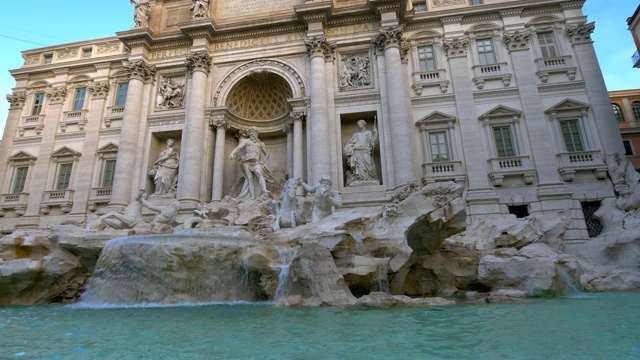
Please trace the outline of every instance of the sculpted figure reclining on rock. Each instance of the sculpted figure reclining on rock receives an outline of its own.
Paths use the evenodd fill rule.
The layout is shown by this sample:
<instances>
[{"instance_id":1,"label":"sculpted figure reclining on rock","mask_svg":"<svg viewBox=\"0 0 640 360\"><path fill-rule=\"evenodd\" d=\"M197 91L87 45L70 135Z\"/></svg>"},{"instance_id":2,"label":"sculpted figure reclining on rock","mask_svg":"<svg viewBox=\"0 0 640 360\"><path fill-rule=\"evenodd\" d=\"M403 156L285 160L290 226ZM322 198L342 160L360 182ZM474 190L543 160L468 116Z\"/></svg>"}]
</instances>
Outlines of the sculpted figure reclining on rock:
<instances>
[{"instance_id":1,"label":"sculpted figure reclining on rock","mask_svg":"<svg viewBox=\"0 0 640 360\"><path fill-rule=\"evenodd\" d=\"M296 177L288 180L285 185L280 198L278 207L276 211L276 218L273 226L273 230L276 231L282 228L293 228L303 223L303 222L297 209L296 189L302 184L300 177Z\"/></svg>"},{"instance_id":2,"label":"sculpted figure reclining on rock","mask_svg":"<svg viewBox=\"0 0 640 360\"><path fill-rule=\"evenodd\" d=\"M100 225L101 223L115 229L132 229L142 218L142 213L143 205L142 201L145 193L144 189L140 189L135 197L124 210L122 214L116 211L111 211L101 216L97 219L86 226L85 230L91 230L92 227Z\"/></svg>"},{"instance_id":3,"label":"sculpted figure reclining on rock","mask_svg":"<svg viewBox=\"0 0 640 360\"><path fill-rule=\"evenodd\" d=\"M315 196L314 206L312 216L312 222L314 222L331 215L336 207L342 206L342 201L338 192L332 188L332 179L327 175L321 177L318 184L314 186L311 186L303 182L301 182L302 187L308 192L313 193Z\"/></svg>"},{"instance_id":4,"label":"sculpted figure reclining on rock","mask_svg":"<svg viewBox=\"0 0 640 360\"><path fill-rule=\"evenodd\" d=\"M147 208L158 213L148 222L155 223L172 225L181 208L180 202L175 201L168 205L163 206L159 205L155 205L150 203L143 197L141 199L142 204Z\"/></svg>"}]
</instances>

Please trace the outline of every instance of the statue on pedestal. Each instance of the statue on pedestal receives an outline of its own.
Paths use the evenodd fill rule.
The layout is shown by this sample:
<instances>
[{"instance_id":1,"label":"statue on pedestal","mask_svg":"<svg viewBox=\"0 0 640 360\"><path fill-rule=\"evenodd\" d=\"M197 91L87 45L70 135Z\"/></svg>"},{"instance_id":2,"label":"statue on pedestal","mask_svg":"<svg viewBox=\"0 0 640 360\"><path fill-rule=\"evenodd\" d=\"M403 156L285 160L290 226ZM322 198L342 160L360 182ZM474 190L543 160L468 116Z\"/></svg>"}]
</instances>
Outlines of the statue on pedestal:
<instances>
[{"instance_id":1,"label":"statue on pedestal","mask_svg":"<svg viewBox=\"0 0 640 360\"><path fill-rule=\"evenodd\" d=\"M244 177L240 179L242 186L237 195L232 196L239 200L252 199L256 199L265 194L271 194L267 189L266 182L272 181L273 177L267 166L268 154L266 150L266 146L258 139L258 131L256 127L251 127L247 133L241 135L238 146L234 149L230 155L230 159L235 159L237 154L242 152L242 155L238 158ZM232 193L236 192L232 190Z\"/></svg>"},{"instance_id":2,"label":"statue on pedestal","mask_svg":"<svg viewBox=\"0 0 640 360\"><path fill-rule=\"evenodd\" d=\"M191 11L192 9L192 18L196 18L209 17L209 0L193 0L193 3L190 9Z\"/></svg>"},{"instance_id":3,"label":"statue on pedestal","mask_svg":"<svg viewBox=\"0 0 640 360\"><path fill-rule=\"evenodd\" d=\"M171 197L175 196L177 188L177 176L179 164L179 154L173 147L176 142L172 139L167 139L167 148L163 150L158 159L154 163L154 167L148 175L153 176L155 187L155 191L153 195Z\"/></svg>"},{"instance_id":4,"label":"statue on pedestal","mask_svg":"<svg viewBox=\"0 0 640 360\"><path fill-rule=\"evenodd\" d=\"M135 28L148 27L149 23L149 17L151 12L150 5L148 0L139 0L137 3L136 0L130 0L130 3L135 5L134 12L134 16Z\"/></svg>"},{"instance_id":5,"label":"statue on pedestal","mask_svg":"<svg viewBox=\"0 0 640 360\"><path fill-rule=\"evenodd\" d=\"M367 184L368 181L372 184L379 184L375 163L373 157L373 151L378 142L378 133L375 125L372 132L366 129L366 120L358 120L357 123L361 131L356 132L344 147L344 151L350 171L346 186Z\"/></svg>"}]
</instances>

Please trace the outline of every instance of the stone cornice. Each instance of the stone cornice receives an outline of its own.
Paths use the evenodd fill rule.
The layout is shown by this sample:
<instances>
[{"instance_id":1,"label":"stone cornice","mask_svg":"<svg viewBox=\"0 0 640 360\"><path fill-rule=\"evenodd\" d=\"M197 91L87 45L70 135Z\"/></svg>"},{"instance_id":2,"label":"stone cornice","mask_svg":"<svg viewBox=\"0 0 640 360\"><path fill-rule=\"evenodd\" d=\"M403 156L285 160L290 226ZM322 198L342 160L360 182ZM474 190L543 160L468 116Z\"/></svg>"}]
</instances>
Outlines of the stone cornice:
<instances>
[{"instance_id":1,"label":"stone cornice","mask_svg":"<svg viewBox=\"0 0 640 360\"><path fill-rule=\"evenodd\" d=\"M470 41L468 37L462 38L456 38L451 40L447 39L443 40L443 44L449 58L462 57L466 57L467 55Z\"/></svg>"},{"instance_id":2,"label":"stone cornice","mask_svg":"<svg viewBox=\"0 0 640 360\"><path fill-rule=\"evenodd\" d=\"M169 114L155 115L149 116L147 120L150 127L162 126L175 125L180 125L184 124L185 120L185 115L184 111Z\"/></svg>"},{"instance_id":3,"label":"stone cornice","mask_svg":"<svg viewBox=\"0 0 640 360\"><path fill-rule=\"evenodd\" d=\"M478 91L473 93L474 99L493 99L499 97L503 97L516 96L520 93L519 89L503 89L501 90L496 90Z\"/></svg>"},{"instance_id":4,"label":"stone cornice","mask_svg":"<svg viewBox=\"0 0 640 360\"><path fill-rule=\"evenodd\" d=\"M395 47L400 48L403 41L404 26L400 25L401 26L394 26L386 28L380 29L378 35L372 39L372 44L376 50L382 52L386 49L390 47Z\"/></svg>"},{"instance_id":5,"label":"stone cornice","mask_svg":"<svg viewBox=\"0 0 640 360\"><path fill-rule=\"evenodd\" d=\"M504 34L504 40L506 44L509 51L530 50L530 46L531 30L525 30L523 31L517 31Z\"/></svg>"},{"instance_id":6,"label":"stone cornice","mask_svg":"<svg viewBox=\"0 0 640 360\"><path fill-rule=\"evenodd\" d=\"M325 23L331 18L334 9L333 5L333 1L315 1L311 2L308 2L304 4L294 6L294 10L299 19L308 25L309 23L320 22Z\"/></svg>"},{"instance_id":7,"label":"stone cornice","mask_svg":"<svg viewBox=\"0 0 640 360\"><path fill-rule=\"evenodd\" d=\"M186 23L182 23L178 25L183 33L193 39L201 38L205 38L209 43L212 42L217 29L216 28L216 24L214 20L210 18L198 18Z\"/></svg>"},{"instance_id":8,"label":"stone cornice","mask_svg":"<svg viewBox=\"0 0 640 360\"><path fill-rule=\"evenodd\" d=\"M591 34L595 29L595 22L585 24L577 25L567 25L566 31L570 38L571 42L575 45L579 44L592 43Z\"/></svg>"},{"instance_id":9,"label":"stone cornice","mask_svg":"<svg viewBox=\"0 0 640 360\"><path fill-rule=\"evenodd\" d=\"M585 83L582 81L575 81L566 83L547 85L539 85L537 90L541 93L547 93L559 91L576 90L581 90L585 88Z\"/></svg>"},{"instance_id":10,"label":"stone cornice","mask_svg":"<svg viewBox=\"0 0 640 360\"><path fill-rule=\"evenodd\" d=\"M327 41L327 36L317 36L310 39L305 40L305 44L307 49L307 53L311 59L312 58L317 56L321 56L326 59L332 57L334 52L336 48L336 45Z\"/></svg>"},{"instance_id":11,"label":"stone cornice","mask_svg":"<svg viewBox=\"0 0 640 360\"><path fill-rule=\"evenodd\" d=\"M150 49L154 41L155 35L150 29L146 28L136 28L128 31L118 32L116 33L121 42L122 42L130 49L141 46L148 50Z\"/></svg>"},{"instance_id":12,"label":"stone cornice","mask_svg":"<svg viewBox=\"0 0 640 360\"><path fill-rule=\"evenodd\" d=\"M105 81L101 82L96 82L89 84L88 88L87 88L90 94L92 99L103 99L107 97L109 90L109 83L108 81Z\"/></svg>"},{"instance_id":13,"label":"stone cornice","mask_svg":"<svg viewBox=\"0 0 640 360\"><path fill-rule=\"evenodd\" d=\"M15 92L12 94L10 94L6 96L6 98L10 105L10 110L18 109L22 109L24 107L26 100L26 93L24 92Z\"/></svg>"},{"instance_id":14,"label":"stone cornice","mask_svg":"<svg viewBox=\"0 0 640 360\"><path fill-rule=\"evenodd\" d=\"M453 103L455 102L455 95L440 95L436 96L423 97L415 98L411 98L411 101L412 105L440 103L448 102Z\"/></svg>"},{"instance_id":15,"label":"stone cornice","mask_svg":"<svg viewBox=\"0 0 640 360\"><path fill-rule=\"evenodd\" d=\"M129 72L130 78L140 80L144 82L150 79L154 76L156 71L156 67L148 65L145 61L141 60L130 62L123 64L124 68Z\"/></svg>"},{"instance_id":16,"label":"stone cornice","mask_svg":"<svg viewBox=\"0 0 640 360\"><path fill-rule=\"evenodd\" d=\"M186 55L185 65L189 70L190 72L194 72L198 71L203 72L206 74L209 74L210 68L212 63L212 59L210 55L209 55L207 51L200 51Z\"/></svg>"},{"instance_id":17,"label":"stone cornice","mask_svg":"<svg viewBox=\"0 0 640 360\"><path fill-rule=\"evenodd\" d=\"M302 25L293 25L289 26L276 28L262 29L253 31L243 32L234 32L223 34L219 34L214 37L214 42L226 41L231 40L269 36L284 34L297 33L302 32L306 30L306 26Z\"/></svg>"},{"instance_id":18,"label":"stone cornice","mask_svg":"<svg viewBox=\"0 0 640 360\"><path fill-rule=\"evenodd\" d=\"M60 104L64 103L67 93L67 88L64 86L58 86L60 87L55 87L47 89L45 92L48 99L50 105Z\"/></svg>"}]
</instances>

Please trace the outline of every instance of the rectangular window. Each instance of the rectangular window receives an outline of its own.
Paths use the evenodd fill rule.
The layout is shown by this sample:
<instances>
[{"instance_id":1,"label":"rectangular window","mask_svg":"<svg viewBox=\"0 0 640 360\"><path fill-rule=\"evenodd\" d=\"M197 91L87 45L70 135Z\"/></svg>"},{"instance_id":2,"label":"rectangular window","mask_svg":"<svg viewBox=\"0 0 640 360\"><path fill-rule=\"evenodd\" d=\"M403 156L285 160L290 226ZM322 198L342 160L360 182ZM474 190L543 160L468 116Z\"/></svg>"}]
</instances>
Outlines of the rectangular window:
<instances>
[{"instance_id":1,"label":"rectangular window","mask_svg":"<svg viewBox=\"0 0 640 360\"><path fill-rule=\"evenodd\" d=\"M623 140L623 142L625 150L625 155L634 155L633 149L630 141L628 140Z\"/></svg>"},{"instance_id":2,"label":"rectangular window","mask_svg":"<svg viewBox=\"0 0 640 360\"><path fill-rule=\"evenodd\" d=\"M483 65L496 64L497 62L496 54L495 53L492 39L478 39L476 41L479 59L480 64Z\"/></svg>"},{"instance_id":3,"label":"rectangular window","mask_svg":"<svg viewBox=\"0 0 640 360\"><path fill-rule=\"evenodd\" d=\"M92 54L92 49L90 48L86 48L88 49L83 49L83 57L86 58L91 58Z\"/></svg>"},{"instance_id":4,"label":"rectangular window","mask_svg":"<svg viewBox=\"0 0 640 360\"><path fill-rule=\"evenodd\" d=\"M538 40L540 46L542 57L547 58L558 57L555 42L555 38L553 32L545 32L537 34Z\"/></svg>"},{"instance_id":5,"label":"rectangular window","mask_svg":"<svg viewBox=\"0 0 640 360\"><path fill-rule=\"evenodd\" d=\"M104 165L104 169L102 183L102 187L112 187L114 176L116 159L112 159L110 160L106 160Z\"/></svg>"},{"instance_id":6,"label":"rectangular window","mask_svg":"<svg viewBox=\"0 0 640 360\"><path fill-rule=\"evenodd\" d=\"M418 13L419 12L426 12L426 4L424 3L417 3L419 4L414 4L413 7L414 12Z\"/></svg>"},{"instance_id":7,"label":"rectangular window","mask_svg":"<svg viewBox=\"0 0 640 360\"><path fill-rule=\"evenodd\" d=\"M48 55L44 55L44 64L51 64L52 62L53 55L49 54Z\"/></svg>"},{"instance_id":8,"label":"rectangular window","mask_svg":"<svg viewBox=\"0 0 640 360\"><path fill-rule=\"evenodd\" d=\"M511 126L501 126L493 128L494 138L496 146L496 152L498 157L510 157L517 156L513 144L511 130Z\"/></svg>"},{"instance_id":9,"label":"rectangular window","mask_svg":"<svg viewBox=\"0 0 640 360\"><path fill-rule=\"evenodd\" d=\"M73 109L71 109L75 111L82 110L84 107L84 103L86 95L86 88L77 88L76 91L73 104Z\"/></svg>"},{"instance_id":10,"label":"rectangular window","mask_svg":"<svg viewBox=\"0 0 640 360\"><path fill-rule=\"evenodd\" d=\"M44 101L45 94L43 93L36 93L34 96L34 100L31 115L39 115L42 111L42 109Z\"/></svg>"},{"instance_id":11,"label":"rectangular window","mask_svg":"<svg viewBox=\"0 0 640 360\"><path fill-rule=\"evenodd\" d=\"M582 141L580 133L580 128L577 120L568 120L564 121L560 121L560 125L565 144L568 152L573 152L584 151L583 141Z\"/></svg>"},{"instance_id":12,"label":"rectangular window","mask_svg":"<svg viewBox=\"0 0 640 360\"><path fill-rule=\"evenodd\" d=\"M73 163L59 163L59 168L56 186L56 190L64 190L69 188L70 184L71 175L72 167Z\"/></svg>"},{"instance_id":13,"label":"rectangular window","mask_svg":"<svg viewBox=\"0 0 640 360\"><path fill-rule=\"evenodd\" d=\"M469 0L469 5L479 5L484 4L484 0Z\"/></svg>"},{"instance_id":14,"label":"rectangular window","mask_svg":"<svg viewBox=\"0 0 640 360\"><path fill-rule=\"evenodd\" d=\"M436 63L435 58L434 49L433 45L428 45L424 46L417 47L418 52L419 64L420 71L431 71L436 70Z\"/></svg>"},{"instance_id":15,"label":"rectangular window","mask_svg":"<svg viewBox=\"0 0 640 360\"><path fill-rule=\"evenodd\" d=\"M19 167L15 169L15 177L13 185L12 193L20 193L24 191L25 184L26 182L26 178L28 171L28 166L24 166L26 167Z\"/></svg>"},{"instance_id":16,"label":"rectangular window","mask_svg":"<svg viewBox=\"0 0 640 360\"><path fill-rule=\"evenodd\" d=\"M449 150L447 135L446 131L440 131L438 132L429 132L429 138L432 162L446 162L450 161Z\"/></svg>"},{"instance_id":17,"label":"rectangular window","mask_svg":"<svg viewBox=\"0 0 640 360\"><path fill-rule=\"evenodd\" d=\"M120 83L118 85L116 99L116 106L125 106L128 89L128 83Z\"/></svg>"}]
</instances>

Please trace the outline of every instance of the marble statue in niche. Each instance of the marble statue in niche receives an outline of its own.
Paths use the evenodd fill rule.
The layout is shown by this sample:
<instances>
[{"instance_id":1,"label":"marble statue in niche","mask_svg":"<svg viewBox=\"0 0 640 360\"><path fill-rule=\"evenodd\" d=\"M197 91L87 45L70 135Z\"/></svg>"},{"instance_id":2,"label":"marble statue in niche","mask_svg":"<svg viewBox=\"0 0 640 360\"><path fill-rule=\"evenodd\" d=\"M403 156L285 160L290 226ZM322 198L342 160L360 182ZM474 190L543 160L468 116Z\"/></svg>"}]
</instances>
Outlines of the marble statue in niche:
<instances>
[{"instance_id":1,"label":"marble statue in niche","mask_svg":"<svg viewBox=\"0 0 640 360\"><path fill-rule=\"evenodd\" d=\"M153 177L155 188L154 196L175 197L177 188L177 184L179 163L179 154L173 147L175 143L174 139L167 139L167 148L161 153L159 158L155 161L152 169L149 173L149 176Z\"/></svg>"},{"instance_id":2,"label":"marble statue in niche","mask_svg":"<svg viewBox=\"0 0 640 360\"><path fill-rule=\"evenodd\" d=\"M240 180L242 185L239 191L232 190L232 196L239 200L256 199L265 194L270 194L266 184L268 182L274 182L273 176L267 166L268 155L265 144L258 139L258 130L255 126L245 132L241 131L239 143L230 155L230 159L235 159L239 153L241 155L238 159L242 172L243 176Z\"/></svg>"},{"instance_id":3,"label":"marble statue in niche","mask_svg":"<svg viewBox=\"0 0 640 360\"><path fill-rule=\"evenodd\" d=\"M191 6L190 10L192 10L192 18L204 18L209 17L209 0L193 0L192 6Z\"/></svg>"},{"instance_id":4,"label":"marble statue in niche","mask_svg":"<svg viewBox=\"0 0 640 360\"><path fill-rule=\"evenodd\" d=\"M346 186L369 185L379 184L379 180L373 155L374 150L378 142L378 134L377 129L374 125L373 131L366 130L366 121L361 119L357 121L358 126L360 130L354 134L344 147L344 153L346 157L348 168Z\"/></svg>"},{"instance_id":5,"label":"marble statue in niche","mask_svg":"<svg viewBox=\"0 0 640 360\"><path fill-rule=\"evenodd\" d=\"M370 64L370 58L366 55L346 55L341 57L340 86L340 90L348 90L365 87L371 85Z\"/></svg>"},{"instance_id":6,"label":"marble statue in niche","mask_svg":"<svg viewBox=\"0 0 640 360\"><path fill-rule=\"evenodd\" d=\"M139 28L148 27L149 21L149 17L151 12L150 5L148 0L140 0L136 2L136 0L130 0L130 3L135 5L134 10L134 16L135 28Z\"/></svg>"},{"instance_id":7,"label":"marble statue in niche","mask_svg":"<svg viewBox=\"0 0 640 360\"><path fill-rule=\"evenodd\" d=\"M184 106L185 84L183 80L181 81L168 77L164 77L162 80L158 89L157 100L157 110L166 110L180 108Z\"/></svg>"}]
</instances>

